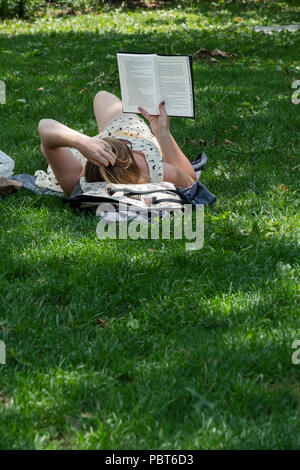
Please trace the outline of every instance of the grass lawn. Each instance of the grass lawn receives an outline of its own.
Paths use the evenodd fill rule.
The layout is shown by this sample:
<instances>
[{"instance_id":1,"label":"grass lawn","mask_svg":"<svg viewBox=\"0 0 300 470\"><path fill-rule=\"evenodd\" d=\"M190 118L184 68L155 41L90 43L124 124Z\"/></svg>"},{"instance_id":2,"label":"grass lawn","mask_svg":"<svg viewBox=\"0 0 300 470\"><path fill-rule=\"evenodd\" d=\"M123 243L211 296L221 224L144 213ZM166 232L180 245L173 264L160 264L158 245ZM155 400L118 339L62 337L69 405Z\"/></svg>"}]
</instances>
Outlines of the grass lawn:
<instances>
[{"instance_id":1,"label":"grass lawn","mask_svg":"<svg viewBox=\"0 0 300 470\"><path fill-rule=\"evenodd\" d=\"M300 449L300 366L291 362L293 340L300 339L298 299L299 265L299 213L300 105L292 104L292 80L300 80L300 32L266 35L252 30L255 25L299 23L298 3L284 1L240 4L236 2L211 2L157 10L114 10L67 17L46 16L28 21L8 20L0 24L0 79L6 82L7 103L0 106L0 148L16 160L15 173L32 173L46 166L40 150L37 128L40 118L53 118L90 135L98 133L91 104L96 91L104 89L120 94L116 58L118 50L180 54L192 54L201 47L235 52L236 59L220 59L218 64L194 61L196 120L171 118L171 129L181 147L193 160L203 148L209 161L201 180L217 197L217 204L205 210L205 246L199 251L186 251L183 240L98 240L96 234L97 218L90 212L76 212L55 197L37 195L24 190L0 202L0 336L7 348L7 365L0 365L0 449L251 449Z\"/></svg>"}]
</instances>

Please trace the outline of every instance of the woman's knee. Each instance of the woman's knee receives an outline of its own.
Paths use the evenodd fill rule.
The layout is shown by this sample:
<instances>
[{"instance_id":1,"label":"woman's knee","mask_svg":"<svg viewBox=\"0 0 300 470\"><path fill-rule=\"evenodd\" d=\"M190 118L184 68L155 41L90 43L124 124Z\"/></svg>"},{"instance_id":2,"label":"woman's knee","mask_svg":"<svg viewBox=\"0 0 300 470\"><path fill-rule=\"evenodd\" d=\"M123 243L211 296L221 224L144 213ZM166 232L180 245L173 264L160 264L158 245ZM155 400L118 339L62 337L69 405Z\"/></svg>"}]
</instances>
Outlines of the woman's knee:
<instances>
[{"instance_id":1,"label":"woman's knee","mask_svg":"<svg viewBox=\"0 0 300 470\"><path fill-rule=\"evenodd\" d=\"M41 140L46 133L49 127L49 126L53 120L51 119L41 119L39 122L38 127L38 131L41 138Z\"/></svg>"},{"instance_id":2,"label":"woman's knee","mask_svg":"<svg viewBox=\"0 0 300 470\"><path fill-rule=\"evenodd\" d=\"M116 96L111 93L105 90L99 90L101 91L97 92L94 98L94 104L95 102L99 103L99 101L107 100L108 99L113 96Z\"/></svg>"},{"instance_id":3,"label":"woman's knee","mask_svg":"<svg viewBox=\"0 0 300 470\"><path fill-rule=\"evenodd\" d=\"M105 108L114 102L118 101L119 103L120 99L117 96L112 93L109 92L104 90L101 90L95 95L93 105L94 103L94 108L97 107L102 106Z\"/></svg>"}]
</instances>

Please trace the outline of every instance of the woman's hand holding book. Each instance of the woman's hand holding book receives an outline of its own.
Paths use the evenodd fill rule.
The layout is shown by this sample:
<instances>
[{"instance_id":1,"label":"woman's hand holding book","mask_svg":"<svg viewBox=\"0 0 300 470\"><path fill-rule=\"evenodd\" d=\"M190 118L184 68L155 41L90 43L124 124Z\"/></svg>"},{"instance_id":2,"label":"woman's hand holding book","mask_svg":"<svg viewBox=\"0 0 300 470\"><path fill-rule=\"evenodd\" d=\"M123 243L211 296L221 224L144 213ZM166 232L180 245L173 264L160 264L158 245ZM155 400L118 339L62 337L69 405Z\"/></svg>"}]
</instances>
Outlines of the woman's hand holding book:
<instances>
[{"instance_id":1,"label":"woman's hand holding book","mask_svg":"<svg viewBox=\"0 0 300 470\"><path fill-rule=\"evenodd\" d=\"M170 120L164 106L164 101L159 104L160 115L152 115L150 114L145 110L141 107L137 107L142 115L149 121L151 128L152 132L156 137L164 134L169 133L169 122Z\"/></svg>"}]
</instances>

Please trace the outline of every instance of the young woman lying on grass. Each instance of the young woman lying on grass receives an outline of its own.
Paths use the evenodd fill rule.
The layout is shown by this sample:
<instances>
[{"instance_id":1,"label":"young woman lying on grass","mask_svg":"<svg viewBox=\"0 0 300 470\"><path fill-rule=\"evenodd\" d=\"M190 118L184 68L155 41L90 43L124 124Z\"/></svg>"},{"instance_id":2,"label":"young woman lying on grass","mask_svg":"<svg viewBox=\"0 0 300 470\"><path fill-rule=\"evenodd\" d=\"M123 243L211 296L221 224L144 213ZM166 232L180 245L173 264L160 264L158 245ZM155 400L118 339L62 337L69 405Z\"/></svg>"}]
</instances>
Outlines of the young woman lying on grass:
<instances>
[{"instance_id":1,"label":"young woman lying on grass","mask_svg":"<svg viewBox=\"0 0 300 470\"><path fill-rule=\"evenodd\" d=\"M99 134L94 137L90 137L74 130L52 119L42 119L39 123L38 129L41 139L41 150L49 163L48 172L36 171L36 186L65 192L69 196L80 178L84 176L87 182L105 181L116 183L137 183L171 181L175 186L184 188L193 184L196 180L196 175L190 162L180 149L170 132L169 125L169 118L162 102L159 106L160 115L156 116L148 114L143 108L139 108L140 113L150 122L151 131L142 118L135 114L123 114L121 101L117 96L105 91L99 91L94 98L94 112L98 124Z\"/></svg>"}]
</instances>

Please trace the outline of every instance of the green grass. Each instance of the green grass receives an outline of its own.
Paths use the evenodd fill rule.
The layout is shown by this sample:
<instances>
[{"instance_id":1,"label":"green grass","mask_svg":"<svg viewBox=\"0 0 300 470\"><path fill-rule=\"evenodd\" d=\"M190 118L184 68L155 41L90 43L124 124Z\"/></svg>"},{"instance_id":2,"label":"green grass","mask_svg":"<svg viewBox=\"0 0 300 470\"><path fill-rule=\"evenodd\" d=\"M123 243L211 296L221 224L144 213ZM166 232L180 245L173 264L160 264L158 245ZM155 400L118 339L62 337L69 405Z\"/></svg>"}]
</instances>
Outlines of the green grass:
<instances>
[{"instance_id":1,"label":"green grass","mask_svg":"<svg viewBox=\"0 0 300 470\"><path fill-rule=\"evenodd\" d=\"M236 52L236 61L221 59L219 65L194 62L196 120L171 118L172 133L191 160L203 149L210 160L201 180L217 197L216 205L205 210L205 244L201 251L187 252L182 240L98 240L95 233L98 220L93 213L75 212L58 198L36 195L24 190L0 202L0 337L7 346L7 364L0 367L0 448L5 449L213 449L300 449L299 365L292 365L292 342L299 337L299 207L300 105L292 104L292 80L300 80L299 33L254 34L254 24L284 24L300 22L296 2L270 2L239 4L235 2L205 2L184 8L131 11L122 10L67 17L45 17L24 22L13 20L0 23L0 77L7 85L7 105L0 105L0 148L16 160L15 172L32 173L45 167L36 126L41 118L53 118L93 136L98 132L92 109L93 95L102 88L119 94L116 53L120 50L191 54L201 47ZM207 140L207 146L197 144L200 138ZM97 323L100 318L105 321L104 329Z\"/></svg>"}]
</instances>

